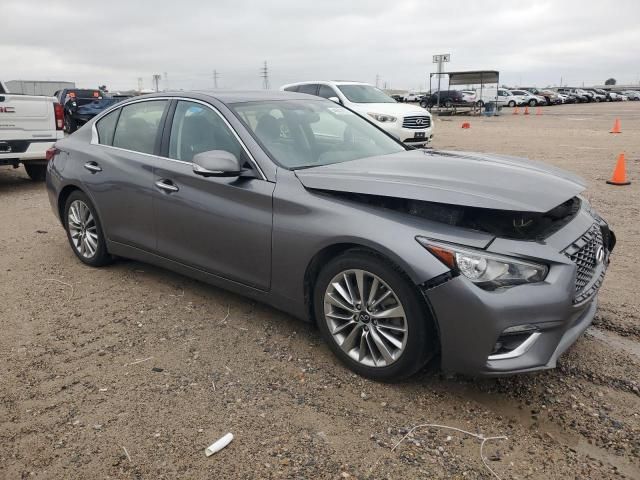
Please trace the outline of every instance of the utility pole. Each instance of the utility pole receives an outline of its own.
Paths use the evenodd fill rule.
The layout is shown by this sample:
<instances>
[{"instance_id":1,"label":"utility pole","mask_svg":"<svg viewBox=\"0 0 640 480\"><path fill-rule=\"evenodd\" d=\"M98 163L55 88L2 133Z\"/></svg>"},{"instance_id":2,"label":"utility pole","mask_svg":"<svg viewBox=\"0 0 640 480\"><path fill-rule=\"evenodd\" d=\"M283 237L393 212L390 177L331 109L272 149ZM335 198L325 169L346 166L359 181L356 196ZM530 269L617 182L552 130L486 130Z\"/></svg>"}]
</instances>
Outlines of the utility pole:
<instances>
[{"instance_id":1,"label":"utility pole","mask_svg":"<svg viewBox=\"0 0 640 480\"><path fill-rule=\"evenodd\" d=\"M213 73L213 77L214 89L218 89L218 83L219 73L214 68Z\"/></svg>"},{"instance_id":2,"label":"utility pole","mask_svg":"<svg viewBox=\"0 0 640 480\"><path fill-rule=\"evenodd\" d=\"M159 92L159 84L161 77L161 75L159 74L154 74L152 77L152 84L153 82L155 92Z\"/></svg>"},{"instance_id":3,"label":"utility pole","mask_svg":"<svg viewBox=\"0 0 640 480\"><path fill-rule=\"evenodd\" d=\"M139 93L142 89L143 87L143 79L142 77L138 77L137 79L138 85L138 91Z\"/></svg>"},{"instance_id":4,"label":"utility pole","mask_svg":"<svg viewBox=\"0 0 640 480\"><path fill-rule=\"evenodd\" d=\"M163 72L164 82L164 88L165 90L169 90L169 85L168 74L167 72Z\"/></svg>"},{"instance_id":5,"label":"utility pole","mask_svg":"<svg viewBox=\"0 0 640 480\"><path fill-rule=\"evenodd\" d=\"M267 61L264 61L264 65L261 69L260 71L261 75L260 75L263 80L262 87L263 85L263 89L268 90L270 89L269 79L269 75L268 70Z\"/></svg>"},{"instance_id":6,"label":"utility pole","mask_svg":"<svg viewBox=\"0 0 640 480\"><path fill-rule=\"evenodd\" d=\"M379 74L376 74L376 79L375 84L376 88L379 88L379 84L380 78Z\"/></svg>"}]
</instances>

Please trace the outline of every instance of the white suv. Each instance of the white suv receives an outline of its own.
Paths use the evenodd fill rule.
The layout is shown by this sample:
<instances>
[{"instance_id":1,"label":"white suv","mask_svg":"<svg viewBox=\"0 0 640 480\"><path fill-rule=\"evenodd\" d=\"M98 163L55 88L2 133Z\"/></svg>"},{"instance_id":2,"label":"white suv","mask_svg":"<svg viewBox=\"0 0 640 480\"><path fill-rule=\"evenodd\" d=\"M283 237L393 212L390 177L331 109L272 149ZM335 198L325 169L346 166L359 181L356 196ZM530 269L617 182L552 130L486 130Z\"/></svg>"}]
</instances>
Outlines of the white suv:
<instances>
[{"instance_id":1,"label":"white suv","mask_svg":"<svg viewBox=\"0 0 640 480\"><path fill-rule=\"evenodd\" d=\"M344 106L377 125L406 144L419 146L427 144L433 138L431 114L421 107L399 103L379 89L369 84L358 82L336 81L310 81L285 85L279 90L310 94L331 100Z\"/></svg>"}]
</instances>

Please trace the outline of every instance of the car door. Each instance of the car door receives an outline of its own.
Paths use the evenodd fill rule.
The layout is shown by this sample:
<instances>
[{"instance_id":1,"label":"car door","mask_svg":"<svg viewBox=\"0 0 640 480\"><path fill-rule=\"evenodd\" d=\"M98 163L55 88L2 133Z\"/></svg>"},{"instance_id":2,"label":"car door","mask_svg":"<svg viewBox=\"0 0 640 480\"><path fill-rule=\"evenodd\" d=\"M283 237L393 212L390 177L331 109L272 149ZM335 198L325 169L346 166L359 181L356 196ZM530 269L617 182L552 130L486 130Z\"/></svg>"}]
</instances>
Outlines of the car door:
<instances>
[{"instance_id":1,"label":"car door","mask_svg":"<svg viewBox=\"0 0 640 480\"><path fill-rule=\"evenodd\" d=\"M163 156L154 167L154 215L158 241L158 251L162 256L231 280L264 290L269 289L271 270L272 199L275 184L267 181L251 158L250 154L220 112L208 104L199 101L177 100L167 118L163 143ZM234 178L206 177L194 173L192 160L195 154L213 150L223 150L233 153L247 169L248 175Z\"/></svg>"},{"instance_id":2,"label":"car door","mask_svg":"<svg viewBox=\"0 0 640 480\"><path fill-rule=\"evenodd\" d=\"M93 198L99 212L103 226L109 240L129 245L149 251L155 250L156 238L154 230L152 200L153 173L152 166L160 139L160 126L169 103L168 100L157 99L137 102L126 105L111 112L96 122L90 155L83 165L83 182Z\"/></svg>"}]
</instances>

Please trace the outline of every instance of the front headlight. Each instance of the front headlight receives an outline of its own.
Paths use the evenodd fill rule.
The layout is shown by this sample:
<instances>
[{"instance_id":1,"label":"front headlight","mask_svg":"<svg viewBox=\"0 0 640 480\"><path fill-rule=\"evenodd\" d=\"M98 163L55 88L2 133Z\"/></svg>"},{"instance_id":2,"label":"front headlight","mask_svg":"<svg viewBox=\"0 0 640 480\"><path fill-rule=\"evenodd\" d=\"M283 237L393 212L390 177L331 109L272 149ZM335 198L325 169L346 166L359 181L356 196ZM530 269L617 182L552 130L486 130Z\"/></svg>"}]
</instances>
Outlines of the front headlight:
<instances>
[{"instance_id":1,"label":"front headlight","mask_svg":"<svg viewBox=\"0 0 640 480\"><path fill-rule=\"evenodd\" d=\"M489 253L479 250L460 248L446 244L434 243L424 237L416 237L417 241L437 258L454 271L464 276L483 289L491 290L502 287L508 287L522 284L542 282L548 273L548 266L513 258Z\"/></svg>"},{"instance_id":2,"label":"front headlight","mask_svg":"<svg viewBox=\"0 0 640 480\"><path fill-rule=\"evenodd\" d=\"M398 119L395 117L390 115L377 113L370 112L367 114L379 122L384 123L391 123L396 121Z\"/></svg>"}]
</instances>

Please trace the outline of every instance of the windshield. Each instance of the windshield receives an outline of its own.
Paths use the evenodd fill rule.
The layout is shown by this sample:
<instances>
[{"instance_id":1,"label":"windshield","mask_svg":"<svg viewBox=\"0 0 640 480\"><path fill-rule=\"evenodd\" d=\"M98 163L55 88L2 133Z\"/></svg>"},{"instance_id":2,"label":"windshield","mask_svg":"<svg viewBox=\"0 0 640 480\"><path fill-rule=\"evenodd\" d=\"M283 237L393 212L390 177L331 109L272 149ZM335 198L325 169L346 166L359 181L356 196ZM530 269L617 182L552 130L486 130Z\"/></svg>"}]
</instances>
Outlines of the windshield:
<instances>
[{"instance_id":1,"label":"windshield","mask_svg":"<svg viewBox=\"0 0 640 480\"><path fill-rule=\"evenodd\" d=\"M232 110L255 136L277 164L289 169L305 168L349 161L372 156L386 155L405 151L404 147L364 119L341 106L325 100L288 100L286 101L274 101L252 102L231 105Z\"/></svg>"},{"instance_id":2,"label":"windshield","mask_svg":"<svg viewBox=\"0 0 640 480\"><path fill-rule=\"evenodd\" d=\"M351 84L349 85L338 85L339 90L341 91L350 102L357 103L397 103L396 101L379 89L370 85L361 85Z\"/></svg>"}]
</instances>

